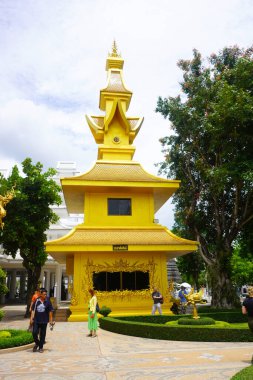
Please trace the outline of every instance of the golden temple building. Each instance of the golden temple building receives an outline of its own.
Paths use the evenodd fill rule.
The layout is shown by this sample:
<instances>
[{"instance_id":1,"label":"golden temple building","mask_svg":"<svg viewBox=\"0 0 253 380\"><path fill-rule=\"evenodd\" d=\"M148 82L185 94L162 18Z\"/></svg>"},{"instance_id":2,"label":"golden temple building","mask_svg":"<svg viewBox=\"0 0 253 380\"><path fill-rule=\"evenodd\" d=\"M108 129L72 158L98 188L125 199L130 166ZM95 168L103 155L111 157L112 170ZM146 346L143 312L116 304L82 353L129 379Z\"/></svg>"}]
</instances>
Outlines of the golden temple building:
<instances>
[{"instance_id":1,"label":"golden temple building","mask_svg":"<svg viewBox=\"0 0 253 380\"><path fill-rule=\"evenodd\" d=\"M89 289L95 288L100 306L105 305L112 309L111 315L150 314L153 302L151 296L154 287L158 288L165 298L164 310L169 311L169 294L166 264L168 260L196 250L197 242L177 237L165 227L156 223L155 214L180 186L180 181L161 178L147 173L138 162L133 161L135 148L132 144L142 125L144 118L127 116L127 112L133 93L127 89L123 77L123 67L124 61L118 53L115 42L106 62L107 78L106 87L100 91L99 109L105 113L100 116L86 116L87 122L98 146L98 158L92 169L81 175L68 178L62 178L61 182L66 204L69 213L84 213L84 222L78 225L68 234L58 239L46 242L46 250L58 263L66 263L66 271L73 279L71 286L71 313L68 321L80 321L87 320L88 311Z\"/></svg>"}]
</instances>

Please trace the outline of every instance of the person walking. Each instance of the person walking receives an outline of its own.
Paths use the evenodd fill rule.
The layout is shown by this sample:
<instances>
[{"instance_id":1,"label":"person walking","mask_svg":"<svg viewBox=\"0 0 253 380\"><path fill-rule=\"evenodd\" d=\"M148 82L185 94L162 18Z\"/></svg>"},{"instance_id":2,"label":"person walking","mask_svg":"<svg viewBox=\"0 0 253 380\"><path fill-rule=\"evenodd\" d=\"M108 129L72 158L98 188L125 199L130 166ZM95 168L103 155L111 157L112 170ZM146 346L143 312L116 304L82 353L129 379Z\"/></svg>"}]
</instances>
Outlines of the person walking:
<instances>
[{"instance_id":1,"label":"person walking","mask_svg":"<svg viewBox=\"0 0 253 380\"><path fill-rule=\"evenodd\" d=\"M248 317L248 324L249 328L253 334L253 286L249 286L251 287L248 287L248 297L243 301L242 308L242 313L246 315L247 313ZM253 354L252 356L251 362L253 365Z\"/></svg>"},{"instance_id":2,"label":"person walking","mask_svg":"<svg viewBox=\"0 0 253 380\"><path fill-rule=\"evenodd\" d=\"M35 291L32 297L30 306L29 310L31 314L32 311L32 306L35 302L40 296L41 293L40 288L39 286L38 286Z\"/></svg>"},{"instance_id":3,"label":"person walking","mask_svg":"<svg viewBox=\"0 0 253 380\"><path fill-rule=\"evenodd\" d=\"M51 303L47 295L47 290L41 287L40 291L40 295L37 299L32 306L32 311L31 315L30 322L33 326L33 337L35 344L33 348L33 352L40 351L38 352L43 353L43 347L45 343L46 331L48 322L53 327L54 324L53 319L53 308Z\"/></svg>"},{"instance_id":4,"label":"person walking","mask_svg":"<svg viewBox=\"0 0 253 380\"><path fill-rule=\"evenodd\" d=\"M90 301L89 299L88 314L88 328L90 332L87 336L90 337L95 337L97 336L96 332L97 332L98 325L97 310L96 312L97 302L97 298L93 289L90 289L89 292L91 296Z\"/></svg>"},{"instance_id":5,"label":"person walking","mask_svg":"<svg viewBox=\"0 0 253 380\"><path fill-rule=\"evenodd\" d=\"M153 300L152 315L154 315L157 309L159 313L161 316L162 314L162 310L161 305L163 302L163 297L159 291L155 288L154 289L152 295Z\"/></svg>"}]
</instances>

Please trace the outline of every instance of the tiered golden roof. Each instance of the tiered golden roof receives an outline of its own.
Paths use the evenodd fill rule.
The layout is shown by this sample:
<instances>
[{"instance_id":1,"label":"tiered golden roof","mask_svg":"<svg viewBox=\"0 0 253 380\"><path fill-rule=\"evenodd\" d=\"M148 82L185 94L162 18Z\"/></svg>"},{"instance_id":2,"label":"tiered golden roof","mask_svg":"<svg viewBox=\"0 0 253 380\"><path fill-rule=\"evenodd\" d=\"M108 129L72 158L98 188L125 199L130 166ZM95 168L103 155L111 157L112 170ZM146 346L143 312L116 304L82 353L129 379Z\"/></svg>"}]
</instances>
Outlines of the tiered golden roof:
<instances>
[{"instance_id":1,"label":"tiered golden roof","mask_svg":"<svg viewBox=\"0 0 253 380\"><path fill-rule=\"evenodd\" d=\"M75 177L61 179L62 186L64 191L65 202L70 213L82 213L84 200L83 195L84 191L94 191L94 188L99 189L116 188L118 187L128 189L132 187L144 188L152 193L154 197L154 208L156 213L168 199L179 187L181 181L175 180L169 180L152 175L146 172L138 162L129 161L127 162L121 162L100 160L96 162L94 166L90 171Z\"/></svg>"},{"instance_id":2,"label":"tiered golden roof","mask_svg":"<svg viewBox=\"0 0 253 380\"><path fill-rule=\"evenodd\" d=\"M59 239L47 243L47 252L53 252L57 251L60 252L67 247L71 247L71 252L80 251L90 251L92 246L97 251L113 251L112 241L114 245L128 245L128 251L141 251L144 249L147 251L160 251L173 252L174 256L181 255L195 249L196 247L196 242L180 238L164 227L159 225L152 228L122 228L124 227L116 228L103 228L87 227L83 225L79 225L72 230L69 234ZM66 259L67 253L62 252L62 255L57 254L57 259L63 262Z\"/></svg>"}]
</instances>

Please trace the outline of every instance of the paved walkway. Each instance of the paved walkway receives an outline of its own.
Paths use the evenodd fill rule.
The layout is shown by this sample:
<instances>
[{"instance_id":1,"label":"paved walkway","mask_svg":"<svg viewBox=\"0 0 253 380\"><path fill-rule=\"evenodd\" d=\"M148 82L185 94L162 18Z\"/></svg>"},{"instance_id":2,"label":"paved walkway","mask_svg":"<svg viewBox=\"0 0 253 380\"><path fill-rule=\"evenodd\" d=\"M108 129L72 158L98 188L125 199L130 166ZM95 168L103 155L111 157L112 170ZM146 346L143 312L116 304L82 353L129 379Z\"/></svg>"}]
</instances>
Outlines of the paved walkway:
<instances>
[{"instance_id":1,"label":"paved walkway","mask_svg":"<svg viewBox=\"0 0 253 380\"><path fill-rule=\"evenodd\" d=\"M121 379L130 380L166 380L170 379L181 380L228 380L237 372L243 368L249 366L253 350L253 343L235 343L181 342L157 340L126 336L99 330L97 338L87 338L87 323L76 323L58 322L53 331L48 330L44 354L33 353L31 348L13 353L0 353L0 380L117 380ZM7 320L0 322L0 329L9 328L27 328L28 320L22 317L22 310L17 313L10 305L4 309L9 311Z\"/></svg>"}]
</instances>

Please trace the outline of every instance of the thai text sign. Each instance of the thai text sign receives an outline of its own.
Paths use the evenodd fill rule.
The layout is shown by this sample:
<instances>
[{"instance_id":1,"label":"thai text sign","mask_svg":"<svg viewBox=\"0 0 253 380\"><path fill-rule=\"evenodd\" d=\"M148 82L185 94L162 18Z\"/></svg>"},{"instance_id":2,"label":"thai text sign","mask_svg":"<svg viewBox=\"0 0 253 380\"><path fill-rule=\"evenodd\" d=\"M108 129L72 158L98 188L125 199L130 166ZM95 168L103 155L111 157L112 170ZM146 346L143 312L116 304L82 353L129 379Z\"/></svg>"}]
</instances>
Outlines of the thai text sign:
<instances>
[{"instance_id":1,"label":"thai text sign","mask_svg":"<svg viewBox=\"0 0 253 380\"><path fill-rule=\"evenodd\" d=\"M119 245L113 245L113 251L128 251L128 245L121 244Z\"/></svg>"}]
</instances>

